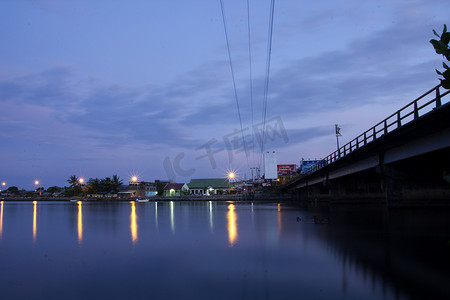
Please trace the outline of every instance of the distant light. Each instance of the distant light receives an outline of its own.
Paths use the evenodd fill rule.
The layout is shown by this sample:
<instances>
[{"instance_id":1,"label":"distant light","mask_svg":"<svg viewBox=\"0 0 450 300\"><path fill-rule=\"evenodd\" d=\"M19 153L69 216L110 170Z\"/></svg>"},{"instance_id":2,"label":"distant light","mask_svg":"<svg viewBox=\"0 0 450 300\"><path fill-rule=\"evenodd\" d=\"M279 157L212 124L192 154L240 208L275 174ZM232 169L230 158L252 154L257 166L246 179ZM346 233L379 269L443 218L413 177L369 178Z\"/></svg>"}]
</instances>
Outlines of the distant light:
<instances>
[{"instance_id":1,"label":"distant light","mask_svg":"<svg viewBox=\"0 0 450 300\"><path fill-rule=\"evenodd\" d=\"M6 184L6 182L2 182L2 186L5 186Z\"/></svg>"},{"instance_id":2,"label":"distant light","mask_svg":"<svg viewBox=\"0 0 450 300\"><path fill-rule=\"evenodd\" d=\"M39 181L37 179L34 183L35 185L39 185Z\"/></svg>"},{"instance_id":3,"label":"distant light","mask_svg":"<svg viewBox=\"0 0 450 300\"><path fill-rule=\"evenodd\" d=\"M232 179L235 177L235 173L234 172L230 172L229 174L228 172L228 176L231 180Z\"/></svg>"},{"instance_id":4,"label":"distant light","mask_svg":"<svg viewBox=\"0 0 450 300\"><path fill-rule=\"evenodd\" d=\"M84 182L84 178L79 178L79 180L78 180L80 184L83 184Z\"/></svg>"},{"instance_id":5,"label":"distant light","mask_svg":"<svg viewBox=\"0 0 450 300\"><path fill-rule=\"evenodd\" d=\"M132 179L133 182L136 182L138 180L137 176L133 176Z\"/></svg>"}]
</instances>

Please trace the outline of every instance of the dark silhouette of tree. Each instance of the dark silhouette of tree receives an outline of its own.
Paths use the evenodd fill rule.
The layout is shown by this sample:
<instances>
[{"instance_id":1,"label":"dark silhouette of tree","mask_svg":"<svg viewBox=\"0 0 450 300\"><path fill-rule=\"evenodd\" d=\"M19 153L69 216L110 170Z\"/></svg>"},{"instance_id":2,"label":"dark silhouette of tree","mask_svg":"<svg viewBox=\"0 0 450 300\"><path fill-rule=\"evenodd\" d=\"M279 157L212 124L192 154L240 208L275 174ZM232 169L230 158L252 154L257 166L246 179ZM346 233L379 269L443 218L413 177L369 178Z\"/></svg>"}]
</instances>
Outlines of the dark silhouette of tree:
<instances>
[{"instance_id":1,"label":"dark silhouette of tree","mask_svg":"<svg viewBox=\"0 0 450 300\"><path fill-rule=\"evenodd\" d=\"M441 55L449 61L450 61L450 51L449 47L450 37L450 32L447 32L447 27L444 23L444 28L442 33L440 36L434 29L433 32L440 40L433 39L429 41L433 46L437 54ZM440 72L440 71L436 69L436 74L443 76L443 79L439 78L441 82L442 87L447 88L445 89L450 89L450 69L448 65L443 61L443 66L445 70L444 72Z\"/></svg>"},{"instance_id":2,"label":"dark silhouette of tree","mask_svg":"<svg viewBox=\"0 0 450 300\"><path fill-rule=\"evenodd\" d=\"M111 177L101 178L103 179L95 178L90 178L87 183L87 193L89 194L93 194L101 192L107 193L117 191L122 185L122 181L117 175L113 175L111 179Z\"/></svg>"},{"instance_id":3,"label":"dark silhouette of tree","mask_svg":"<svg viewBox=\"0 0 450 300\"><path fill-rule=\"evenodd\" d=\"M81 183L80 185L79 178L75 175L71 175L67 181L70 185L70 187L66 189L65 194L67 196L77 196L81 194L82 192Z\"/></svg>"},{"instance_id":4,"label":"dark silhouette of tree","mask_svg":"<svg viewBox=\"0 0 450 300\"><path fill-rule=\"evenodd\" d=\"M72 175L67 181L70 185L71 188L72 186L72 188L79 184L79 180L77 176L76 175Z\"/></svg>"},{"instance_id":5,"label":"dark silhouette of tree","mask_svg":"<svg viewBox=\"0 0 450 300\"><path fill-rule=\"evenodd\" d=\"M15 186L11 186L6 190L9 192L13 194L17 194L15 195L19 194L19 189Z\"/></svg>"}]
</instances>

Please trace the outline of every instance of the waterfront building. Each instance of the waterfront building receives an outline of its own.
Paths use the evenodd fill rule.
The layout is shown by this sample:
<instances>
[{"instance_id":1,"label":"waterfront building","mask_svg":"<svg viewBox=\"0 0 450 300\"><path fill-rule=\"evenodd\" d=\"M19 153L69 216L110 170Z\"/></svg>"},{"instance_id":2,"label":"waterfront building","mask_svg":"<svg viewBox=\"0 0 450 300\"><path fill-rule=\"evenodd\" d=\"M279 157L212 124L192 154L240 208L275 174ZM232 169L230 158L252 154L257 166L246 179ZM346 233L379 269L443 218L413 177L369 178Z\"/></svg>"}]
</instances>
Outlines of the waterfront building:
<instances>
[{"instance_id":1,"label":"waterfront building","mask_svg":"<svg viewBox=\"0 0 450 300\"><path fill-rule=\"evenodd\" d=\"M184 183L168 183L164 188L164 196L171 197L178 197L189 193L189 186Z\"/></svg>"},{"instance_id":2,"label":"waterfront building","mask_svg":"<svg viewBox=\"0 0 450 300\"><path fill-rule=\"evenodd\" d=\"M231 186L227 178L212 178L210 179L192 179L188 184L189 190L191 195L203 196L204 195L208 196L210 195L223 194L227 193Z\"/></svg>"}]
</instances>

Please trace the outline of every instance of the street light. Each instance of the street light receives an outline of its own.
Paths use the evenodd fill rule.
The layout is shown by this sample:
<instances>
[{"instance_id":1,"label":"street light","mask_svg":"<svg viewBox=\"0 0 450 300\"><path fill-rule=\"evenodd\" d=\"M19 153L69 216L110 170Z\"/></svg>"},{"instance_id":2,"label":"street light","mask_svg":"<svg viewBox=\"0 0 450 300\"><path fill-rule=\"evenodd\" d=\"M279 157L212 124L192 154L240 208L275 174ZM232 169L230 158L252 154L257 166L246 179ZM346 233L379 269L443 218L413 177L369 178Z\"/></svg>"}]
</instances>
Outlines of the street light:
<instances>
[{"instance_id":1,"label":"street light","mask_svg":"<svg viewBox=\"0 0 450 300\"><path fill-rule=\"evenodd\" d=\"M35 180L35 182L34 182L36 186L36 189L39 189L39 194L41 197L41 191L38 186L39 184L39 180Z\"/></svg>"},{"instance_id":2,"label":"street light","mask_svg":"<svg viewBox=\"0 0 450 300\"><path fill-rule=\"evenodd\" d=\"M132 177L131 179L134 184L135 184L136 188L136 195L135 195L137 198L138 188L137 183L138 179L137 176L132 176Z\"/></svg>"},{"instance_id":3,"label":"street light","mask_svg":"<svg viewBox=\"0 0 450 300\"><path fill-rule=\"evenodd\" d=\"M81 187L79 188L81 188L81 192L82 196L84 196L83 191L83 184L85 180L83 179L85 178L79 178L78 181Z\"/></svg>"}]
</instances>

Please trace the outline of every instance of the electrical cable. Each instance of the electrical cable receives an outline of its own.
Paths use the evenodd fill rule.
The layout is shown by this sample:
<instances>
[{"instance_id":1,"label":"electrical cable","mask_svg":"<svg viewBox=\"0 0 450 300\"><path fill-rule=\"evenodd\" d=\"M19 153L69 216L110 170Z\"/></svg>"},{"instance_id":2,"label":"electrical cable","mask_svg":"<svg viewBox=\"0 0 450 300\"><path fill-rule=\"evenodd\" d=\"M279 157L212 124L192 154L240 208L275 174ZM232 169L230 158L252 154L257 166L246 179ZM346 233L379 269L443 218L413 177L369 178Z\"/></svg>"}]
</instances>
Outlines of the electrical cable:
<instances>
[{"instance_id":1,"label":"electrical cable","mask_svg":"<svg viewBox=\"0 0 450 300\"><path fill-rule=\"evenodd\" d=\"M233 65L231 55L229 40L227 27L226 24L226 20L224 8L223 0L220 0L222 15L223 22L224 26L225 37L226 37L227 48L232 79L234 89L234 93L236 102L236 107L237 107L240 125L245 154L248 166L250 169L248 157L247 155L248 151L245 139L244 137L242 121L238 97L237 92L235 77Z\"/></svg>"},{"instance_id":2,"label":"electrical cable","mask_svg":"<svg viewBox=\"0 0 450 300\"><path fill-rule=\"evenodd\" d=\"M269 20L268 41L267 49L266 66L266 70L264 86L263 103L263 131L262 136L261 147L260 166L262 159L264 153L264 149L265 139L266 129L265 131L266 124L267 106L268 92L270 73L271 56L272 42L273 30L274 10L275 0L271 0L271 4Z\"/></svg>"}]
</instances>

